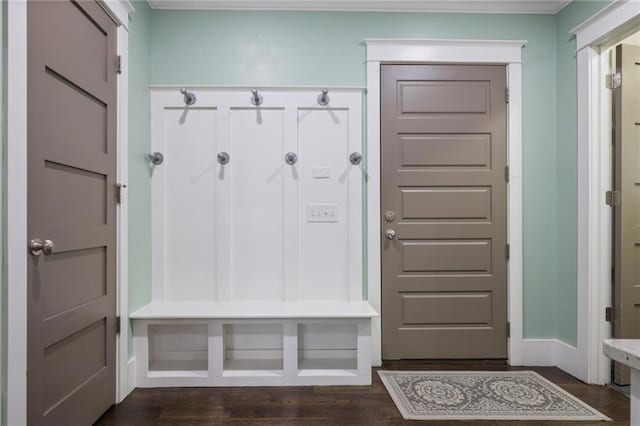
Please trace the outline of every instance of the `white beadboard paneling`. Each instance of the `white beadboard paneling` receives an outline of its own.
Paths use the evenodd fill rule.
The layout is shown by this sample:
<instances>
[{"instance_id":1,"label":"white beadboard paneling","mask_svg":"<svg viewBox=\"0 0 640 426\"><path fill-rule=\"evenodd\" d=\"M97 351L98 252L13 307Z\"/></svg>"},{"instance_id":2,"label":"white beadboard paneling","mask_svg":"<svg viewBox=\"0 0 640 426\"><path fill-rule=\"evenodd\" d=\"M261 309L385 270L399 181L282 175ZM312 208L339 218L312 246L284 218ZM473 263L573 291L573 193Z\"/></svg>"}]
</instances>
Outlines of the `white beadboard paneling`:
<instances>
[{"instance_id":1,"label":"white beadboard paneling","mask_svg":"<svg viewBox=\"0 0 640 426\"><path fill-rule=\"evenodd\" d=\"M214 191L218 166L216 159L216 139L217 111L213 109L178 109L166 108L164 112L164 148L165 162L157 168L164 172L164 201L165 205L164 248L166 263L166 296L168 300L213 300L215 296L215 244L211 244L216 239L215 224L216 199Z\"/></svg>"},{"instance_id":2,"label":"white beadboard paneling","mask_svg":"<svg viewBox=\"0 0 640 426\"><path fill-rule=\"evenodd\" d=\"M233 108L230 115L231 133L229 180L231 199L231 296L233 300L282 300L285 264L284 249L284 180L291 175L291 169L297 166L287 166L284 161L284 109L242 108Z\"/></svg>"},{"instance_id":3,"label":"white beadboard paneling","mask_svg":"<svg viewBox=\"0 0 640 426\"><path fill-rule=\"evenodd\" d=\"M298 298L302 300L349 300L348 271L350 260L348 254L348 228L349 224L348 185L349 180L348 141L349 135L348 131L349 111L344 109L299 109L298 114L298 130L300 149L299 223L300 259ZM337 217L334 222L323 223L307 222L307 210L310 205L337 205ZM329 171L327 178L313 178L313 168L323 168Z\"/></svg>"},{"instance_id":4,"label":"white beadboard paneling","mask_svg":"<svg viewBox=\"0 0 640 426\"><path fill-rule=\"evenodd\" d=\"M330 104L324 108L317 103L319 89L306 87L288 88L257 88L265 101L259 108L252 106L250 89L238 87L192 87L198 98L195 105L186 108L178 87L153 87L151 91L152 113L152 150L165 154L165 163L152 169L153 301L272 301L319 300L362 301L362 177L362 165L352 166L348 160L350 152L362 152L362 90L357 88L329 88ZM340 217L336 223L307 223L306 217L307 204L335 204ZM329 179L313 179L313 167L327 167ZM293 166L285 164L284 155L288 152L296 152L299 161ZM218 164L216 155L228 151L232 160L225 166Z\"/></svg>"}]
</instances>

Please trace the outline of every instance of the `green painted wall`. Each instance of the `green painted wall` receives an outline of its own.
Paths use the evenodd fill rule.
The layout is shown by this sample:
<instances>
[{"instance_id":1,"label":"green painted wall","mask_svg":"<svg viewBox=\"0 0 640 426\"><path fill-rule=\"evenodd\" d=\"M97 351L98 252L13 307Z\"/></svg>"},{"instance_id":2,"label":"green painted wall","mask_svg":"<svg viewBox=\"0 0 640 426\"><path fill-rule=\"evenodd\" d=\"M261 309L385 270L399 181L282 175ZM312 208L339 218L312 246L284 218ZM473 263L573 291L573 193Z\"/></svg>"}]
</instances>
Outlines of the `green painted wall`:
<instances>
[{"instance_id":1,"label":"green painted wall","mask_svg":"<svg viewBox=\"0 0 640 426\"><path fill-rule=\"evenodd\" d=\"M276 85L365 85L365 49L362 43L364 38L441 38L520 39L529 41L523 51L524 275L524 335L528 338L559 338L574 345L576 338L576 189L575 46L568 34L569 29L603 6L606 2L579 1L566 8L558 15L521 15L333 12L278 12L150 11L146 4L137 2L131 30L130 125L130 309L135 309L150 299L150 211L149 176L144 159L149 147L147 84Z\"/></svg>"},{"instance_id":2,"label":"green painted wall","mask_svg":"<svg viewBox=\"0 0 640 426\"><path fill-rule=\"evenodd\" d=\"M574 1L556 16L556 32L557 36L556 55L556 80L557 84L556 95L557 110L560 117L557 124L557 167L556 171L557 199L557 251L558 255L557 276L557 301L558 307L557 338L571 345L577 345L577 171L577 71L575 38L568 32L606 5L609 1Z\"/></svg>"},{"instance_id":3,"label":"green painted wall","mask_svg":"<svg viewBox=\"0 0 640 426\"><path fill-rule=\"evenodd\" d=\"M150 137L149 77L150 73L150 30L151 10L145 1L133 1L136 12L130 15L129 36L129 169L128 188L129 220L129 311L134 311L150 301L151 275L151 220L150 178L145 156L149 153ZM128 349L131 355L132 349L131 342Z\"/></svg>"}]
</instances>

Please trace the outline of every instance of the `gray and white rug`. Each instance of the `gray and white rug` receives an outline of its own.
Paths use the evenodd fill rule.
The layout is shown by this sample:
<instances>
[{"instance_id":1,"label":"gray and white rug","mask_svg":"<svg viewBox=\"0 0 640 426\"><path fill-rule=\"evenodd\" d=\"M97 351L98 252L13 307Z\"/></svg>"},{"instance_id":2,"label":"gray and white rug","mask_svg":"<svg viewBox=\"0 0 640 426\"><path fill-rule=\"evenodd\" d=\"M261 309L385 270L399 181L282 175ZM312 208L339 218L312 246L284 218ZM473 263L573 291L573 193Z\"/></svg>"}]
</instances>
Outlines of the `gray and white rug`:
<instances>
[{"instance_id":1,"label":"gray and white rug","mask_svg":"<svg viewBox=\"0 0 640 426\"><path fill-rule=\"evenodd\" d=\"M404 419L413 420L554 420L577 421L612 420L533 371L478 372L444 371L378 371L379 376Z\"/></svg>"}]
</instances>

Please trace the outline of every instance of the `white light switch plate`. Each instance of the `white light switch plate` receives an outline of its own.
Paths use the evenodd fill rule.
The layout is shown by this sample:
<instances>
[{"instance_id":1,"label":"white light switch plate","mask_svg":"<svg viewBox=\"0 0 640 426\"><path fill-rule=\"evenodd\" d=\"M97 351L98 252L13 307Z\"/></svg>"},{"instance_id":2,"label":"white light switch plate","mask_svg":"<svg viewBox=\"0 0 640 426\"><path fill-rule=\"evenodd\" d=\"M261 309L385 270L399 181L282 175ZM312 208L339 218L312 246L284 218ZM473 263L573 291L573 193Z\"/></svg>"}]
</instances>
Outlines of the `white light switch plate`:
<instances>
[{"instance_id":1,"label":"white light switch plate","mask_svg":"<svg viewBox=\"0 0 640 426\"><path fill-rule=\"evenodd\" d=\"M330 171L329 167L313 167L312 170L312 175L314 179L325 179L330 178Z\"/></svg>"},{"instance_id":2,"label":"white light switch plate","mask_svg":"<svg viewBox=\"0 0 640 426\"><path fill-rule=\"evenodd\" d=\"M307 222L318 223L333 223L338 222L338 206L335 204L307 204Z\"/></svg>"}]
</instances>

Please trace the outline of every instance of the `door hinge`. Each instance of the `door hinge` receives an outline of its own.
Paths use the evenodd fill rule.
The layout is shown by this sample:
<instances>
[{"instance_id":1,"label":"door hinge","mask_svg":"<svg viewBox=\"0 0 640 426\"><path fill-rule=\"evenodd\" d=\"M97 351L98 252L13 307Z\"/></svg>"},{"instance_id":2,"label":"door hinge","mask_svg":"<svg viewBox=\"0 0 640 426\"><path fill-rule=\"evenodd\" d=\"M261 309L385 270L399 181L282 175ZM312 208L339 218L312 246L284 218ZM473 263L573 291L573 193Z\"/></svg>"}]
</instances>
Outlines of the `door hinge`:
<instances>
[{"instance_id":1,"label":"door hinge","mask_svg":"<svg viewBox=\"0 0 640 426\"><path fill-rule=\"evenodd\" d=\"M119 183L117 184L116 185L116 202L119 204L121 204L123 197L123 189L127 187L127 186L128 185Z\"/></svg>"},{"instance_id":2,"label":"door hinge","mask_svg":"<svg viewBox=\"0 0 640 426\"><path fill-rule=\"evenodd\" d=\"M507 88L505 90L505 101L508 105L510 101L510 90L511 89Z\"/></svg>"},{"instance_id":3,"label":"door hinge","mask_svg":"<svg viewBox=\"0 0 640 426\"><path fill-rule=\"evenodd\" d=\"M510 338L511 337L510 328L511 330L510 326L510 324L509 320L506 324L506 330L507 338Z\"/></svg>"},{"instance_id":4,"label":"door hinge","mask_svg":"<svg viewBox=\"0 0 640 426\"><path fill-rule=\"evenodd\" d=\"M116 62L116 70L117 74L121 74L122 72L122 55L117 55Z\"/></svg>"},{"instance_id":5,"label":"door hinge","mask_svg":"<svg viewBox=\"0 0 640 426\"><path fill-rule=\"evenodd\" d=\"M121 318L120 316L116 316L116 334L120 334L121 332Z\"/></svg>"},{"instance_id":6,"label":"door hinge","mask_svg":"<svg viewBox=\"0 0 640 426\"><path fill-rule=\"evenodd\" d=\"M611 307L606 307L605 310L605 321L608 322L613 322L613 308Z\"/></svg>"},{"instance_id":7,"label":"door hinge","mask_svg":"<svg viewBox=\"0 0 640 426\"><path fill-rule=\"evenodd\" d=\"M506 244L505 249L505 254L506 260L510 260L510 244Z\"/></svg>"},{"instance_id":8,"label":"door hinge","mask_svg":"<svg viewBox=\"0 0 640 426\"><path fill-rule=\"evenodd\" d=\"M615 89L621 86L621 83L622 77L620 73L613 73L611 74L607 74L605 78L605 83L607 88L610 89Z\"/></svg>"},{"instance_id":9,"label":"door hinge","mask_svg":"<svg viewBox=\"0 0 640 426\"><path fill-rule=\"evenodd\" d=\"M605 204L612 207L620 205L620 201L621 196L620 195L620 191L616 190L609 190L611 191L606 191L605 196Z\"/></svg>"},{"instance_id":10,"label":"door hinge","mask_svg":"<svg viewBox=\"0 0 640 426\"><path fill-rule=\"evenodd\" d=\"M508 165L506 166L505 167L505 181L508 182L510 181L510 169Z\"/></svg>"}]
</instances>

